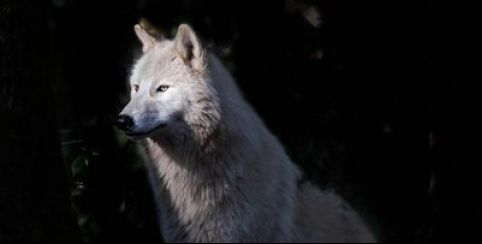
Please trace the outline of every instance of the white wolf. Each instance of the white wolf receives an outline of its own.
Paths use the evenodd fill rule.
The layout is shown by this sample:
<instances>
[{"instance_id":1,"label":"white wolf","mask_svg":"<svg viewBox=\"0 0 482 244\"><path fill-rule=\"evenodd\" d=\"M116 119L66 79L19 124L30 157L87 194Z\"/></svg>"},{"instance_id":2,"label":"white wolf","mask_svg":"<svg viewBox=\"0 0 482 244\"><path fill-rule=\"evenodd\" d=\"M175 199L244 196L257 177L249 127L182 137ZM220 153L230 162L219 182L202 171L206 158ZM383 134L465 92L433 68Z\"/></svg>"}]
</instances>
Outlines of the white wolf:
<instances>
[{"instance_id":1,"label":"white wolf","mask_svg":"<svg viewBox=\"0 0 482 244\"><path fill-rule=\"evenodd\" d=\"M310 183L301 181L302 175L297 167L292 163L276 138L270 133L261 120L242 96L233 79L218 59L206 51L189 25L181 24L174 40L154 38L138 24L133 28L143 45L143 55L135 64L130 81L131 87L131 100L118 117L117 124L126 134L142 141L148 161L148 168L158 210L158 218L163 237L169 242L373 242L374 238L359 216L337 195L319 190Z\"/></svg>"}]
</instances>

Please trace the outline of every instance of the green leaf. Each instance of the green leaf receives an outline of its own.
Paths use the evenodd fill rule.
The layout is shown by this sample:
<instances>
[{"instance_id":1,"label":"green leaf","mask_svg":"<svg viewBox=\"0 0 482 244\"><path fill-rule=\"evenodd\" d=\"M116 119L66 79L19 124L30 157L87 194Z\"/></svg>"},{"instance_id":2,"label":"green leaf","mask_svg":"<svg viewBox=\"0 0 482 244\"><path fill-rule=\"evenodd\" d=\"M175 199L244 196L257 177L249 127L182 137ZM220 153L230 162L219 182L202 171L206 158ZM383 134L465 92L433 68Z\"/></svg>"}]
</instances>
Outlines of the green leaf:
<instances>
[{"instance_id":1,"label":"green leaf","mask_svg":"<svg viewBox=\"0 0 482 244\"><path fill-rule=\"evenodd\" d=\"M89 163L89 158L84 155L80 155L74 160L71 166L72 174L73 177L78 177L85 174L87 170Z\"/></svg>"}]
</instances>

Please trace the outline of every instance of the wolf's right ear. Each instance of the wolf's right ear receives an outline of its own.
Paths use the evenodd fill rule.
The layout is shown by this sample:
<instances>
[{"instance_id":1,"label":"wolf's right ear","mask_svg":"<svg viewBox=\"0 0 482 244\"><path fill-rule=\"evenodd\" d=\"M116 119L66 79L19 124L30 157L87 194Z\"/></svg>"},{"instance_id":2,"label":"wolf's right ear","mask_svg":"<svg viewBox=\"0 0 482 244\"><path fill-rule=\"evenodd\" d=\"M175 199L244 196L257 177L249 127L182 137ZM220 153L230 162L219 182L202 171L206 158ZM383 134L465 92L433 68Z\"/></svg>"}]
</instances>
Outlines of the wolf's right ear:
<instances>
[{"instance_id":1,"label":"wolf's right ear","mask_svg":"<svg viewBox=\"0 0 482 244\"><path fill-rule=\"evenodd\" d=\"M135 25L134 26L134 30L138 38L141 42L143 46L142 50L143 50L144 53L154 47L156 41L155 37L154 37L147 32L141 25L137 24Z\"/></svg>"},{"instance_id":2,"label":"wolf's right ear","mask_svg":"<svg viewBox=\"0 0 482 244\"><path fill-rule=\"evenodd\" d=\"M186 63L190 65L192 69L200 71L204 70L205 60L205 53L201 44L197 36L190 26L186 24L181 24L178 29L174 42L175 48L178 53Z\"/></svg>"}]
</instances>

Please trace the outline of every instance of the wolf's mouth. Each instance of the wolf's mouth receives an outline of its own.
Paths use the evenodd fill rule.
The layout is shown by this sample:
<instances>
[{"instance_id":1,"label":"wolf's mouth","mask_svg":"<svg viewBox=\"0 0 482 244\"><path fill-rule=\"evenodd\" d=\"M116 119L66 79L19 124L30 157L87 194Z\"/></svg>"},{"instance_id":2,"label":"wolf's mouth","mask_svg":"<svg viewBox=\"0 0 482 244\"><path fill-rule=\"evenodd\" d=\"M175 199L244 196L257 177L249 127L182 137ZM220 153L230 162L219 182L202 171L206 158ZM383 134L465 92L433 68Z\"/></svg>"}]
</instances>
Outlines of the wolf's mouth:
<instances>
[{"instance_id":1,"label":"wolf's mouth","mask_svg":"<svg viewBox=\"0 0 482 244\"><path fill-rule=\"evenodd\" d=\"M155 134L153 133L159 129L163 128L167 126L167 123L163 123L157 126L152 129L145 132L126 132L126 135L132 137L146 137L150 135Z\"/></svg>"}]
</instances>

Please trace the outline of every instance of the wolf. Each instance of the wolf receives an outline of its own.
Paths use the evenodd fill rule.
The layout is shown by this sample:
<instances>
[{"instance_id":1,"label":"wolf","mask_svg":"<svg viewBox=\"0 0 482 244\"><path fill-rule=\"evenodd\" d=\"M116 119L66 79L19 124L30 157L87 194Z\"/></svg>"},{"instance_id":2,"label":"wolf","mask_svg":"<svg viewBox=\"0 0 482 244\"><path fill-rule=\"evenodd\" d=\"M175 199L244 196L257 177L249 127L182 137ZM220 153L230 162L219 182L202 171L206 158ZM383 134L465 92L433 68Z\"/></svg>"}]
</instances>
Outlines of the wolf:
<instances>
[{"instance_id":1,"label":"wolf","mask_svg":"<svg viewBox=\"0 0 482 244\"><path fill-rule=\"evenodd\" d=\"M144 149L149 177L157 207L158 220L162 235L167 242L371 242L375 240L369 229L355 211L335 193L320 190L311 183L303 180L303 174L287 155L279 141L267 128L262 120L244 98L231 75L219 59L202 44L198 36L188 24L181 24L174 39L155 37L140 25L133 26L135 33L142 44L142 55L134 64L130 78L131 98L117 118L117 126L129 136L139 141Z\"/></svg>"}]
</instances>

